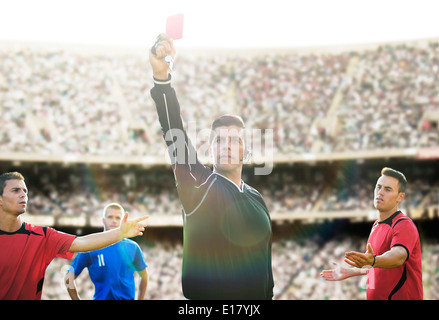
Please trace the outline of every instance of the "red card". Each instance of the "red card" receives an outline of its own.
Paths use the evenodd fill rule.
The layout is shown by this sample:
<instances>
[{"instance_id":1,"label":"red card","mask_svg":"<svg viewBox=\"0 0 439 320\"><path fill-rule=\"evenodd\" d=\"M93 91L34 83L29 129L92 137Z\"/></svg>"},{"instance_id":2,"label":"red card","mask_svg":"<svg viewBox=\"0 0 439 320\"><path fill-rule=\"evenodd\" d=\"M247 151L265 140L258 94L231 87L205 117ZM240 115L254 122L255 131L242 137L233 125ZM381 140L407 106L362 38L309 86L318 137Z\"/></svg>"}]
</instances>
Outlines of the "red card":
<instances>
[{"instance_id":1,"label":"red card","mask_svg":"<svg viewBox=\"0 0 439 320\"><path fill-rule=\"evenodd\" d=\"M177 40L182 38L183 36L183 29L184 15L182 14L176 14L178 15L173 15L168 17L167 19L166 30L166 34L168 34L173 40Z\"/></svg>"}]
</instances>

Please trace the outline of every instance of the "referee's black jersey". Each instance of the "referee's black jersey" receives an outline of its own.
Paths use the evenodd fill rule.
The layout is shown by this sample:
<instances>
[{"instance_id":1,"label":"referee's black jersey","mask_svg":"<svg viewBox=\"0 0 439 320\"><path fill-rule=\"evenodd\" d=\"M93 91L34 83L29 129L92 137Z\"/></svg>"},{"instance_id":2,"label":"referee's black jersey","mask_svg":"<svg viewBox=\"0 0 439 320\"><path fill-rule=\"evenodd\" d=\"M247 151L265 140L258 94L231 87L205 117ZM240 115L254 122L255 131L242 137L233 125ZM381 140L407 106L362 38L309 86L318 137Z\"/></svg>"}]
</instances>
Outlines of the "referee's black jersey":
<instances>
[{"instance_id":1,"label":"referee's black jersey","mask_svg":"<svg viewBox=\"0 0 439 320\"><path fill-rule=\"evenodd\" d=\"M243 182L240 188L229 179L213 171L199 162L196 153L184 129L180 113L180 107L174 89L170 86L170 76L168 82L155 80L155 85L151 90L151 95L155 102L163 134L167 144L171 159L178 192L183 208L184 232L182 282L184 297L191 299L271 299L273 295L273 279L271 261L271 223L267 207L260 193Z\"/></svg>"}]
</instances>

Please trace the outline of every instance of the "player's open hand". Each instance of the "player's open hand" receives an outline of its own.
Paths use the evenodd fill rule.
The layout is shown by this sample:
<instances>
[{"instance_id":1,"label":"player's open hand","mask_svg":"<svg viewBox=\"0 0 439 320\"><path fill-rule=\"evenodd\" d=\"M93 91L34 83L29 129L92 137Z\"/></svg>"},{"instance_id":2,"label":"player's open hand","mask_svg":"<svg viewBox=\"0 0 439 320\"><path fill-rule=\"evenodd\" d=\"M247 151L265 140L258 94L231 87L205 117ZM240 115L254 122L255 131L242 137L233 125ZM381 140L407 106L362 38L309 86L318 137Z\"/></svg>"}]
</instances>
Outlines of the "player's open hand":
<instances>
[{"instance_id":1,"label":"player's open hand","mask_svg":"<svg viewBox=\"0 0 439 320\"><path fill-rule=\"evenodd\" d=\"M126 212L121 222L120 231L121 229L122 238L131 238L137 236L142 236L146 226L147 226L145 220L149 218L149 216L144 216L140 218L134 220L128 221L128 212Z\"/></svg>"},{"instance_id":2,"label":"player's open hand","mask_svg":"<svg viewBox=\"0 0 439 320\"><path fill-rule=\"evenodd\" d=\"M349 272L349 269L343 268L337 263L336 262L332 262L332 264L336 266L336 268L331 270L324 270L320 273L321 277L328 281L338 281L343 280L351 276Z\"/></svg>"},{"instance_id":3,"label":"player's open hand","mask_svg":"<svg viewBox=\"0 0 439 320\"><path fill-rule=\"evenodd\" d=\"M353 266L358 268L362 268L365 266L372 266L374 263L374 256L373 249L370 243L368 243L366 253L362 253L353 251L349 252L346 252L344 261L349 264Z\"/></svg>"},{"instance_id":4,"label":"player's open hand","mask_svg":"<svg viewBox=\"0 0 439 320\"><path fill-rule=\"evenodd\" d=\"M168 55L175 61L176 51L173 44L173 39L169 35L162 33L157 38L155 43L151 49L149 54L150 62L153 70L153 74L156 79L164 80L168 78L169 72L170 70L169 65L169 61L164 60Z\"/></svg>"}]
</instances>

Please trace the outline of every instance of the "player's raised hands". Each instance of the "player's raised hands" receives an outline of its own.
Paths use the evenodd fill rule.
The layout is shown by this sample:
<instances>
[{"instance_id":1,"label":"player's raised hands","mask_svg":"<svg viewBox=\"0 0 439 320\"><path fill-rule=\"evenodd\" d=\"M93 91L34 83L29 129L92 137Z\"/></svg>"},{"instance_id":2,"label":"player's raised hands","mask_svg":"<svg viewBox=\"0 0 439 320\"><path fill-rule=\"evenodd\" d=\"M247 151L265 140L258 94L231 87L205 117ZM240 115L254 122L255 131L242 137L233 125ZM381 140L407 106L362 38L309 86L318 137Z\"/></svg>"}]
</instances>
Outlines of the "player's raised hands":
<instances>
[{"instance_id":1,"label":"player's raised hands","mask_svg":"<svg viewBox=\"0 0 439 320\"><path fill-rule=\"evenodd\" d=\"M169 74L170 68L170 63L168 56L174 61L176 55L176 51L174 47L172 38L166 34L162 33L157 38L155 43L152 47L149 54L150 62L153 70L153 74L156 79L163 80L167 79Z\"/></svg>"},{"instance_id":2,"label":"player's raised hands","mask_svg":"<svg viewBox=\"0 0 439 320\"><path fill-rule=\"evenodd\" d=\"M145 220L149 218L149 216L144 216L134 220L128 221L128 212L125 212L123 219L122 219L120 227L121 233L122 238L129 238L137 236L142 236L146 226L146 224Z\"/></svg>"},{"instance_id":3,"label":"player's raised hands","mask_svg":"<svg viewBox=\"0 0 439 320\"><path fill-rule=\"evenodd\" d=\"M349 264L355 267L360 268L364 267L365 266L371 266L373 265L375 260L374 257L374 253L372 247L370 243L368 243L366 253L362 253L353 251L349 252L346 252L344 261Z\"/></svg>"},{"instance_id":4,"label":"player's raised hands","mask_svg":"<svg viewBox=\"0 0 439 320\"><path fill-rule=\"evenodd\" d=\"M70 247L68 251L71 252L85 252L100 249L115 243L125 238L130 238L143 235L146 225L145 220L150 216L144 216L137 219L128 221L128 213L125 213L121 223L120 227L108 231L91 234L75 238Z\"/></svg>"}]
</instances>

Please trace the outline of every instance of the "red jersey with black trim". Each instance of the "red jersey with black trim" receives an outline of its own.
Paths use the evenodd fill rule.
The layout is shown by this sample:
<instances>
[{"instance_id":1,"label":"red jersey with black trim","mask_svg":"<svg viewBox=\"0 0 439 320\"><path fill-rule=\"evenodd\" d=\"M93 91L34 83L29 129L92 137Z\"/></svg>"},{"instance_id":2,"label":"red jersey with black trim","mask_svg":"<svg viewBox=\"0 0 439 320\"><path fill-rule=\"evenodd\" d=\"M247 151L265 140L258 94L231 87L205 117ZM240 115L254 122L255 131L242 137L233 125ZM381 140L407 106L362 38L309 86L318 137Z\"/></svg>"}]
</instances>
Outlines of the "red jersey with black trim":
<instances>
[{"instance_id":1,"label":"red jersey with black trim","mask_svg":"<svg viewBox=\"0 0 439 320\"><path fill-rule=\"evenodd\" d=\"M376 221L373 226L368 241L372 246L375 255L381 255L395 246L402 246L407 252L407 258L403 265L399 267L389 269L379 268L372 268L368 270L367 289L367 300L423 300L422 272L421 251L420 239L418 231L412 220L400 211L396 211L392 216L381 222Z\"/></svg>"},{"instance_id":2,"label":"red jersey with black trim","mask_svg":"<svg viewBox=\"0 0 439 320\"><path fill-rule=\"evenodd\" d=\"M67 251L76 236L63 233L51 228L31 225L23 222L21 228L15 232L10 232L0 231L0 300L41 300L42 290L46 268L56 256L68 259L72 258L73 254Z\"/></svg>"}]
</instances>

